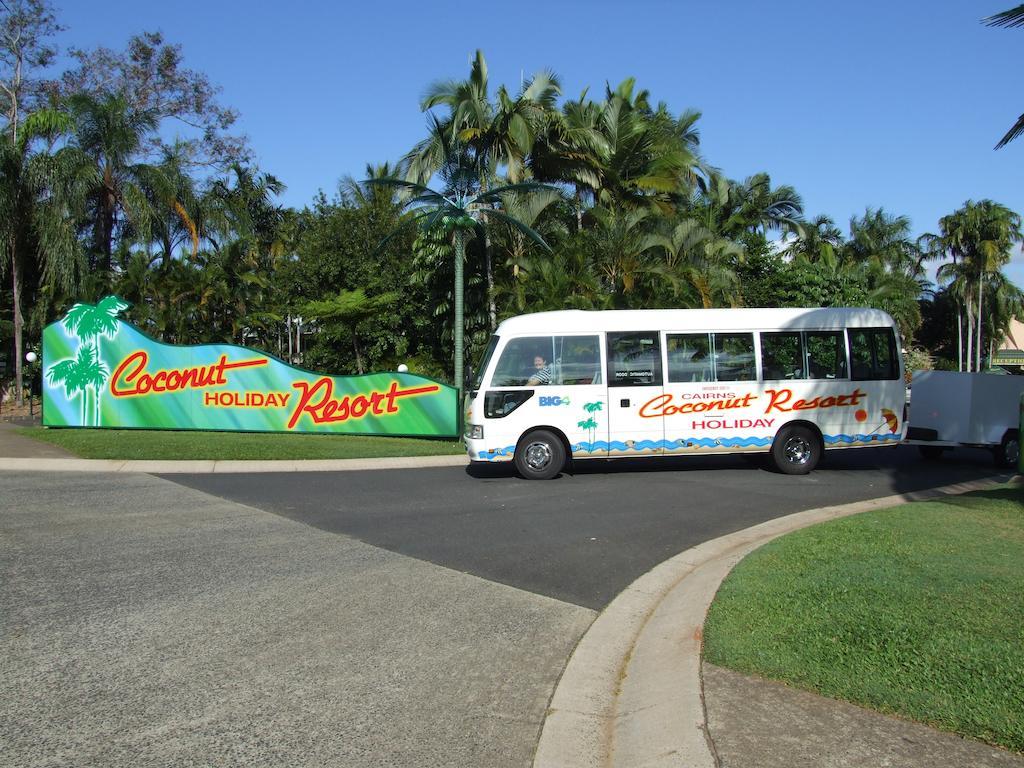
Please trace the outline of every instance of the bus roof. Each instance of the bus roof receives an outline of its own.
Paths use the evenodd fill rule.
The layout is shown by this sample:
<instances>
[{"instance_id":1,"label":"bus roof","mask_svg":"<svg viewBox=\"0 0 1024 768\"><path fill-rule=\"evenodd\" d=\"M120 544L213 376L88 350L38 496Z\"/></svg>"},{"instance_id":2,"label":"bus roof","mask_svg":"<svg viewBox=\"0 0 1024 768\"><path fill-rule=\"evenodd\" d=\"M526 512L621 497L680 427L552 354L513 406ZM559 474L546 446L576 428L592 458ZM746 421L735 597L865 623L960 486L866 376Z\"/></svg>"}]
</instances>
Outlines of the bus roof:
<instances>
[{"instance_id":1,"label":"bus roof","mask_svg":"<svg viewBox=\"0 0 1024 768\"><path fill-rule=\"evenodd\" d=\"M840 329L848 327L888 327L894 325L890 316L881 310L864 308L724 308L716 309L598 310L565 310L535 313L512 317L499 324L496 334L550 334L609 331L648 331L655 330L676 331Z\"/></svg>"}]
</instances>

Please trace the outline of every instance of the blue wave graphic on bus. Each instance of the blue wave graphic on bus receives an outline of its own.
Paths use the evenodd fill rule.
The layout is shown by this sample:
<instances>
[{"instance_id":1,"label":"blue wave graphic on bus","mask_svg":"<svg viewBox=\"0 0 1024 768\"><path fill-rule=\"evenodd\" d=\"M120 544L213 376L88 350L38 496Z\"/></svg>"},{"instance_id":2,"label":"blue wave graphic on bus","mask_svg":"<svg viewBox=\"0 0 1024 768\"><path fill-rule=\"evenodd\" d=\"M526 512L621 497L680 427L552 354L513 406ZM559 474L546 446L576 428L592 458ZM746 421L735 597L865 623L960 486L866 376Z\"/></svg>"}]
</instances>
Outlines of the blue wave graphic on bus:
<instances>
[{"instance_id":1,"label":"blue wave graphic on bus","mask_svg":"<svg viewBox=\"0 0 1024 768\"><path fill-rule=\"evenodd\" d=\"M656 450L674 451L686 447L717 448L735 448L768 447L772 441L772 437L749 437L745 438L693 438L672 440L608 441L582 442L571 444L572 454L604 452L604 451L637 452ZM823 440L827 447L843 444L900 442L900 434L868 434L846 435L823 435ZM504 448L479 452L479 459L489 461L500 458L512 459L516 447L512 445Z\"/></svg>"},{"instance_id":2,"label":"blue wave graphic on bus","mask_svg":"<svg viewBox=\"0 0 1024 768\"><path fill-rule=\"evenodd\" d=\"M851 436L847 435L823 435L823 439L826 445L834 445L839 443L852 444L862 442L899 442L902 436L898 434L860 434Z\"/></svg>"},{"instance_id":3,"label":"blue wave graphic on bus","mask_svg":"<svg viewBox=\"0 0 1024 768\"><path fill-rule=\"evenodd\" d=\"M499 458L506 458L510 459L513 457L515 450L515 446L513 445L501 449L487 450L483 450L479 452L479 459L489 461Z\"/></svg>"},{"instance_id":4,"label":"blue wave graphic on bus","mask_svg":"<svg viewBox=\"0 0 1024 768\"><path fill-rule=\"evenodd\" d=\"M696 447L717 448L721 447L734 448L740 447L745 448L754 446L761 447L769 445L771 441L771 437L750 437L748 438L686 438L671 440L614 441L610 442L598 441L592 444L584 442L577 444L580 450L591 452L599 450L610 450L621 451L674 450L686 447Z\"/></svg>"}]
</instances>

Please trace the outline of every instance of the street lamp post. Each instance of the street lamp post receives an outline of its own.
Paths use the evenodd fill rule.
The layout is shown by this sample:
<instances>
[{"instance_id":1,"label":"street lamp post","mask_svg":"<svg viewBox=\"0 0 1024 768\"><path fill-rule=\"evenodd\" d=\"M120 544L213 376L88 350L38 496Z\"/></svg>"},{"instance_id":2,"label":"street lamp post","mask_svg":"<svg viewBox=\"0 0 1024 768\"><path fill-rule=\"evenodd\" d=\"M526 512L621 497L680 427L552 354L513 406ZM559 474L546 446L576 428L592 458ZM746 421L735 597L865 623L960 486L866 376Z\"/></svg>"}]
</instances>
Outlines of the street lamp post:
<instances>
[{"instance_id":1,"label":"street lamp post","mask_svg":"<svg viewBox=\"0 0 1024 768\"><path fill-rule=\"evenodd\" d=\"M34 417L34 408L33 385L35 375L34 371L30 370L29 381L29 401L30 419ZM26 362L32 365L38 360L38 357L34 351L30 351L26 353L25 358Z\"/></svg>"}]
</instances>

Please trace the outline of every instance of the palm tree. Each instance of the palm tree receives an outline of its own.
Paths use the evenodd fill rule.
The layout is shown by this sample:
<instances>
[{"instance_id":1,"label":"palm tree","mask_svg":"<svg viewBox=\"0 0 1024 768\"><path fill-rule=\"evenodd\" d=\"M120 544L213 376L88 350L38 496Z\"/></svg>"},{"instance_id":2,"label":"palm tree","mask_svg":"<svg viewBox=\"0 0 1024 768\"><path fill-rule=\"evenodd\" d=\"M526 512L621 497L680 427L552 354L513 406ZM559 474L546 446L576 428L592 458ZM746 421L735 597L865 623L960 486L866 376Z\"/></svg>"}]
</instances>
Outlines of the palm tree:
<instances>
[{"instance_id":1,"label":"palm tree","mask_svg":"<svg viewBox=\"0 0 1024 768\"><path fill-rule=\"evenodd\" d=\"M391 214L395 214L402 208L395 189L385 186L359 181L346 174L339 182L339 198L343 205L358 208L379 210ZM378 165L367 163L365 169L365 179L403 178L406 173L403 163L393 165L388 162Z\"/></svg>"},{"instance_id":2,"label":"palm tree","mask_svg":"<svg viewBox=\"0 0 1024 768\"><path fill-rule=\"evenodd\" d=\"M508 215L525 225L539 231L537 223L541 216L554 205L564 200L562 196L556 189L543 189L527 193L519 192L511 192L500 195L500 208ZM513 278L518 278L523 272L524 267L529 263L527 239L518 230L512 229L506 245L506 265L512 267ZM557 233L564 234L564 228Z\"/></svg>"},{"instance_id":3,"label":"palm tree","mask_svg":"<svg viewBox=\"0 0 1024 768\"><path fill-rule=\"evenodd\" d=\"M898 272L916 278L923 276L921 250L910 235L911 223L908 217L888 214L882 209L867 208L862 218L852 217L850 223L850 239L845 246L845 257L857 262L875 262L888 271Z\"/></svg>"},{"instance_id":4,"label":"palm tree","mask_svg":"<svg viewBox=\"0 0 1024 768\"><path fill-rule=\"evenodd\" d=\"M689 190L696 181L700 161L697 151L700 136L694 127L701 114L691 109L674 118L663 103L651 108L649 92L636 89L635 79L627 78L614 89L607 87L604 101L598 104L588 101L585 92L578 100L565 105L560 119L550 121L536 150L531 166L537 179L574 184L581 205L585 201L608 208L655 208L667 213L674 207L673 198Z\"/></svg>"},{"instance_id":5,"label":"palm tree","mask_svg":"<svg viewBox=\"0 0 1024 768\"><path fill-rule=\"evenodd\" d=\"M530 159L530 166L535 178L541 181L572 185L574 189L577 231L582 230L585 198L601 186L600 174L601 158L608 155L609 145L600 128L602 110L599 105L587 99L587 90L583 91L578 100L565 102L561 112L552 112L545 116L540 135Z\"/></svg>"},{"instance_id":6,"label":"palm tree","mask_svg":"<svg viewBox=\"0 0 1024 768\"><path fill-rule=\"evenodd\" d=\"M591 416L584 420L577 421L577 425L579 428L587 430L590 437L590 450L593 451L593 434L598 425L595 419Z\"/></svg>"},{"instance_id":7,"label":"palm tree","mask_svg":"<svg viewBox=\"0 0 1024 768\"><path fill-rule=\"evenodd\" d=\"M698 180L697 185L687 204L687 216L699 220L706 229L718 236L740 241L747 233L775 231L800 235L802 231L802 200L792 187L784 185L773 189L768 174L757 174L740 183L726 178L716 171L712 171Z\"/></svg>"},{"instance_id":8,"label":"palm tree","mask_svg":"<svg viewBox=\"0 0 1024 768\"><path fill-rule=\"evenodd\" d=\"M463 146L478 175L480 192L486 193L497 184L498 171L503 167L510 183L521 183L527 175L526 162L546 115L554 110L556 97L561 93L557 76L548 71L538 73L524 84L518 96L512 98L504 86L498 88L494 102L490 98L487 64L481 51L477 50L469 78L463 81L441 81L431 85L421 103L421 110L427 111L440 106L446 107L449 113L441 120L434 117L430 134L410 151L402 163L407 167L406 179L425 185L445 162L446 145L454 141ZM497 322L490 238L485 225L483 239L488 312L492 330ZM489 205L482 204L479 210L481 219L486 223Z\"/></svg>"},{"instance_id":9,"label":"palm tree","mask_svg":"<svg viewBox=\"0 0 1024 768\"><path fill-rule=\"evenodd\" d=\"M656 288L659 281L675 284L676 278L659 257L659 252L665 241L659 230L660 223L650 209L615 210L598 206L588 211L588 220L593 224L583 232L583 240L589 252L593 268L601 278L605 290L616 307L623 308L643 302L646 295Z\"/></svg>"},{"instance_id":10,"label":"palm tree","mask_svg":"<svg viewBox=\"0 0 1024 768\"><path fill-rule=\"evenodd\" d=\"M163 157L157 165L138 165L135 170L138 189L145 195L151 215L143 222L138 234L145 235L144 239L154 241L159 247L159 259L162 267L165 271L177 253L186 247L194 257L198 253L201 239L205 234L203 202L196 190L194 181L185 169L187 148L179 144L164 148Z\"/></svg>"},{"instance_id":11,"label":"palm tree","mask_svg":"<svg viewBox=\"0 0 1024 768\"><path fill-rule=\"evenodd\" d=\"M62 383L69 400L81 393L82 397L81 410L81 426L90 426L86 416L92 411L88 407L88 394L91 389L97 404L95 408L95 426L99 426L98 394L109 375L109 369L99 360L95 347L84 343L78 349L76 357L60 361L52 366L46 374L51 384Z\"/></svg>"},{"instance_id":12,"label":"palm tree","mask_svg":"<svg viewBox=\"0 0 1024 768\"><path fill-rule=\"evenodd\" d=\"M1009 335L1013 320L1024 320L1024 292L1011 282L1000 272L995 272L989 276L986 306L986 332L989 338L988 351L990 368L997 341L1001 341Z\"/></svg>"},{"instance_id":13,"label":"palm tree","mask_svg":"<svg viewBox=\"0 0 1024 768\"><path fill-rule=\"evenodd\" d=\"M1024 26L1024 3L1002 12L987 17L982 20L987 26L1010 28L1018 28ZM1024 133L1024 114L1022 114L994 147L998 150Z\"/></svg>"},{"instance_id":14,"label":"palm tree","mask_svg":"<svg viewBox=\"0 0 1024 768\"><path fill-rule=\"evenodd\" d=\"M55 141L69 131L70 123L65 115L52 110L41 110L28 115L22 124L15 140L5 133L0 136L0 271L9 267L12 281L16 400L20 405L23 395L23 277L31 265L37 265L49 294L72 292L83 276L75 222L81 208L83 189L93 181L80 153L68 146L52 152Z\"/></svg>"},{"instance_id":15,"label":"palm tree","mask_svg":"<svg viewBox=\"0 0 1024 768\"><path fill-rule=\"evenodd\" d=\"M726 305L735 306L741 303L739 297L739 279L731 265L744 259L745 253L743 246L732 240L717 235L705 227L697 219L685 218L676 225L662 243L666 253L665 266L668 271L677 277L680 284L689 286L696 294L696 300L689 302L689 306L708 308Z\"/></svg>"},{"instance_id":16,"label":"palm tree","mask_svg":"<svg viewBox=\"0 0 1024 768\"><path fill-rule=\"evenodd\" d=\"M233 178L233 184L226 179L216 179L203 203L209 223L206 230L206 237L218 248L228 239L246 237L254 239L263 257L273 256L281 251L281 227L285 217L285 209L273 202L273 197L280 195L286 190L285 184L271 174L234 162L228 170Z\"/></svg>"},{"instance_id":17,"label":"palm tree","mask_svg":"<svg viewBox=\"0 0 1024 768\"><path fill-rule=\"evenodd\" d=\"M502 167L512 184L525 179L526 160L547 114L555 110L555 101L561 90L557 76L549 71L539 72L524 83L518 95L514 99L503 85L499 87L492 102L489 92L488 69L482 52L477 49L468 80L461 81L440 81L431 85L421 102L421 110L426 111L439 106L447 107L448 113L442 122L445 132L468 149L480 175L483 191L487 191ZM434 134L415 146L407 157L410 180L425 184L444 162L444 146Z\"/></svg>"},{"instance_id":18,"label":"palm tree","mask_svg":"<svg viewBox=\"0 0 1024 768\"><path fill-rule=\"evenodd\" d=\"M602 285L593 271L589 251L577 243L571 242L548 255L535 257L525 256L514 264L520 269L510 284L499 291L499 296L509 296L508 308L517 312L571 309L602 309L610 307L612 297Z\"/></svg>"},{"instance_id":19,"label":"palm tree","mask_svg":"<svg viewBox=\"0 0 1024 768\"><path fill-rule=\"evenodd\" d=\"M549 188L530 182L503 186L481 192L478 169L461 144L451 139L434 118L436 134L445 158L440 174L445 189L440 193L420 183L396 178L367 179L365 183L393 187L406 195L403 208L412 214L386 241L408 226L417 226L426 231L440 231L451 240L454 250L454 311L455 317L454 340L455 351L454 382L457 389L462 390L464 365L464 266L467 240L474 236L483 236L490 218L506 224L547 249L547 245L538 233L508 214L493 207L504 194L544 190ZM485 207L489 212L486 221L480 213Z\"/></svg>"},{"instance_id":20,"label":"palm tree","mask_svg":"<svg viewBox=\"0 0 1024 768\"><path fill-rule=\"evenodd\" d=\"M81 92L71 97L69 105L75 124L76 141L78 148L92 159L97 171L98 182L91 194L95 263L102 273L109 272L116 229L127 219L139 229L146 231L150 218L150 207L138 180L145 172L145 166L133 162L143 146L146 135L156 130L158 122L155 116L147 112L133 112L124 96L109 94L99 98Z\"/></svg>"},{"instance_id":21,"label":"palm tree","mask_svg":"<svg viewBox=\"0 0 1024 768\"><path fill-rule=\"evenodd\" d=\"M1009 260L1012 248L1024 240L1021 216L1002 205L986 199L976 203L969 200L960 209L940 220L940 235L929 235L925 241L931 255L947 253L953 257L952 263L940 266L938 276L961 299L967 318L967 370L980 370L983 345L983 318L984 286Z\"/></svg>"},{"instance_id":22,"label":"palm tree","mask_svg":"<svg viewBox=\"0 0 1024 768\"><path fill-rule=\"evenodd\" d=\"M844 242L842 233L829 216L820 215L809 221L802 224L801 230L785 249L785 254L793 258L804 257L809 263L814 263L835 254L842 246Z\"/></svg>"}]
</instances>

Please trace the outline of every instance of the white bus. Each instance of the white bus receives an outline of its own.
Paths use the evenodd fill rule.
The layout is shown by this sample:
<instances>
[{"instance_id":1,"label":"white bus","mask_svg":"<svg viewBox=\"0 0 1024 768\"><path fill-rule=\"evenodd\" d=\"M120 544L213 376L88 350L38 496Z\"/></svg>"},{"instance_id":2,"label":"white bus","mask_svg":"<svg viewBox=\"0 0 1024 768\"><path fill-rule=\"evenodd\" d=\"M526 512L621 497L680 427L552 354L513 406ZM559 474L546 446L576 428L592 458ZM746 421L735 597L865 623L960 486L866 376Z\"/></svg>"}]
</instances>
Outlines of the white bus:
<instances>
[{"instance_id":1,"label":"white bus","mask_svg":"<svg viewBox=\"0 0 1024 768\"><path fill-rule=\"evenodd\" d=\"M488 346L466 398L464 441L472 462L514 462L521 476L543 480L560 474L568 460L665 455L701 455L713 453L769 453L779 472L804 475L816 466L824 449L895 445L905 436L905 387L899 340L892 318L880 310L837 308L791 309L744 309L699 310L557 311L513 317L501 323Z\"/></svg>"}]
</instances>

